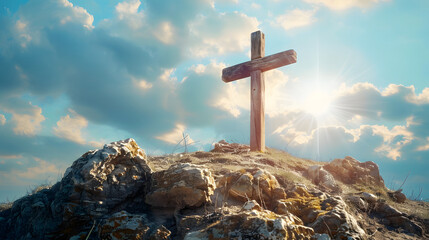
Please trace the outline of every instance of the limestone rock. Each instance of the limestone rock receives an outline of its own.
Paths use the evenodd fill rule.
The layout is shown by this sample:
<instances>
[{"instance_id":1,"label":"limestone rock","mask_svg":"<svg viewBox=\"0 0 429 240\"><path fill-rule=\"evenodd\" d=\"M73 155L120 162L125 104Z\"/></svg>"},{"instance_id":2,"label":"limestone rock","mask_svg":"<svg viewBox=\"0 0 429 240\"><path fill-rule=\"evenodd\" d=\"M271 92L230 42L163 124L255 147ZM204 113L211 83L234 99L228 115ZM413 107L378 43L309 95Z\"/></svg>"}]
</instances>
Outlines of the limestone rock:
<instances>
[{"instance_id":1,"label":"limestone rock","mask_svg":"<svg viewBox=\"0 0 429 240\"><path fill-rule=\"evenodd\" d=\"M367 184L372 184L378 186L384 187L384 181L380 175L378 166L374 162L368 161L362 163L351 157L348 156L343 159L336 159L323 167L328 171L337 179L345 183L350 184L360 183Z\"/></svg>"},{"instance_id":2,"label":"limestone rock","mask_svg":"<svg viewBox=\"0 0 429 240\"><path fill-rule=\"evenodd\" d=\"M245 211L237 214L233 214L225 216L219 221L206 227L206 228L196 231L190 232L185 235L185 240L207 239L287 239L310 239L314 232L311 228L300 225L303 222L296 222L296 217L290 216L292 215L283 216L275 214L269 211L254 211Z\"/></svg>"},{"instance_id":3,"label":"limestone rock","mask_svg":"<svg viewBox=\"0 0 429 240\"><path fill-rule=\"evenodd\" d=\"M347 211L347 206L343 200L340 196L334 196L322 202L322 205L327 205L332 208L330 211L319 217L312 224L308 225L313 228L316 233L324 234L328 234L336 239L367 239L366 233L358 224L356 219L351 215Z\"/></svg>"},{"instance_id":4,"label":"limestone rock","mask_svg":"<svg viewBox=\"0 0 429 240\"><path fill-rule=\"evenodd\" d=\"M313 165L315 166L310 166L307 171L307 173L312 182L316 184L327 188L332 190L336 190L339 189L337 184L333 176L321 166L317 165Z\"/></svg>"},{"instance_id":5,"label":"limestone rock","mask_svg":"<svg viewBox=\"0 0 429 240\"><path fill-rule=\"evenodd\" d=\"M282 199L286 197L286 193L280 186L277 180L273 175L266 171L259 169L254 169L249 171L244 171L240 174L238 178L230 178L227 180L230 184L229 192L230 196L236 199L244 202L248 200L255 200L262 204L266 205L270 205L277 200Z\"/></svg>"},{"instance_id":6,"label":"limestone rock","mask_svg":"<svg viewBox=\"0 0 429 240\"><path fill-rule=\"evenodd\" d=\"M224 140L222 140L217 143L215 143L214 148L211 152L231 153L246 153L250 151L250 147L247 145L240 144L236 143L229 143Z\"/></svg>"},{"instance_id":7,"label":"limestone rock","mask_svg":"<svg viewBox=\"0 0 429 240\"><path fill-rule=\"evenodd\" d=\"M152 175L152 182L151 191L146 196L146 203L152 206L159 207L165 207L181 209L187 207L198 207L207 202L210 202L210 196L213 195L216 185L211 173L208 169L200 167L196 165L187 163L174 164L168 169L163 171L157 172Z\"/></svg>"}]
</instances>

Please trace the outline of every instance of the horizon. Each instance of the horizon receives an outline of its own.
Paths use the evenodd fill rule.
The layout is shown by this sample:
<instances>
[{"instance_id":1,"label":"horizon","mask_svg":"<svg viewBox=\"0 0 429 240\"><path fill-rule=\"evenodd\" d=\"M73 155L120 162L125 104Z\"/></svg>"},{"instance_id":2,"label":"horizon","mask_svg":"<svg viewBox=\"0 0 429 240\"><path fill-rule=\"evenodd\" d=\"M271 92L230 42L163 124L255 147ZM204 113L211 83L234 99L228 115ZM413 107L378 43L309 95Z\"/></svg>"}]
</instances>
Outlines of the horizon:
<instances>
[{"instance_id":1,"label":"horizon","mask_svg":"<svg viewBox=\"0 0 429 240\"><path fill-rule=\"evenodd\" d=\"M210 150L214 143L223 139L249 145L250 87L249 77L225 84L221 79L222 69L250 60L250 34L260 29L265 35L265 56L292 49L297 52L297 63L265 72L265 102L266 146L285 151L295 156L324 162L350 155L361 162L372 161L378 165L386 187L393 189L403 184L404 193L409 197L421 191L421 200L429 201L429 177L426 170L429 166L429 95L427 58L429 54L429 26L426 22L429 2L420 0L409 3L392 0L350 1L320 0L285 1L277 0L254 1L226 0L143 1L137 0L116 1L74 0L6 0L0 3L0 145L0 202L17 200L37 185L56 182L66 169L85 152L122 139L133 138L149 156L184 152L183 137L187 136L187 151Z\"/></svg>"}]
</instances>

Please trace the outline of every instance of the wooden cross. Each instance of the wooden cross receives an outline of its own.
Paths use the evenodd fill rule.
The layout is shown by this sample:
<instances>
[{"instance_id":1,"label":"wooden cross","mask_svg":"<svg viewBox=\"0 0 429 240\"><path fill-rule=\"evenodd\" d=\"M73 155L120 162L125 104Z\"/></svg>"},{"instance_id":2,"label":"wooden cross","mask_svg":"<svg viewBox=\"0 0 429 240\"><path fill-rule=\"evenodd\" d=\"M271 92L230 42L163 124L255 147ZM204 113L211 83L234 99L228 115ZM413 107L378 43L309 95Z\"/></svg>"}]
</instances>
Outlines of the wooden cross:
<instances>
[{"instance_id":1,"label":"wooden cross","mask_svg":"<svg viewBox=\"0 0 429 240\"><path fill-rule=\"evenodd\" d=\"M295 63L297 58L295 50L290 50L282 52L265 57L265 35L260 31L251 33L251 61L246 62L223 69L222 74L222 80L225 82L229 82L248 77L251 76L251 102L250 137L250 147L251 151L265 151L265 117L264 113L265 101L265 87L264 72L270 70L290 64Z\"/></svg>"}]
</instances>

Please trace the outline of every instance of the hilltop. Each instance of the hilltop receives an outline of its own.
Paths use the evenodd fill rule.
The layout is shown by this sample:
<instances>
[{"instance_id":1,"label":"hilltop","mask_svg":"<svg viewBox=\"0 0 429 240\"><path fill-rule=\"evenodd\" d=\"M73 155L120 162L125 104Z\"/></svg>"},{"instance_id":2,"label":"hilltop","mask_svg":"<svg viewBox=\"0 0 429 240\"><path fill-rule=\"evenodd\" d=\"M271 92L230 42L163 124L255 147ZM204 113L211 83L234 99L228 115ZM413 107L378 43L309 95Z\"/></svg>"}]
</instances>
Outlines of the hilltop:
<instances>
[{"instance_id":1,"label":"hilltop","mask_svg":"<svg viewBox=\"0 0 429 240\"><path fill-rule=\"evenodd\" d=\"M215 144L215 148L209 152L198 152L148 157L132 138L104 145L102 149L89 151L76 160L66 171L61 181L52 186L17 200L10 206L0 208L0 239L218 239L425 239L429 238L429 203L408 200L401 192L387 189L375 162L360 162L350 156L330 162L319 162L298 158L279 150L269 149L264 153L250 152L248 146L224 141Z\"/></svg>"}]
</instances>

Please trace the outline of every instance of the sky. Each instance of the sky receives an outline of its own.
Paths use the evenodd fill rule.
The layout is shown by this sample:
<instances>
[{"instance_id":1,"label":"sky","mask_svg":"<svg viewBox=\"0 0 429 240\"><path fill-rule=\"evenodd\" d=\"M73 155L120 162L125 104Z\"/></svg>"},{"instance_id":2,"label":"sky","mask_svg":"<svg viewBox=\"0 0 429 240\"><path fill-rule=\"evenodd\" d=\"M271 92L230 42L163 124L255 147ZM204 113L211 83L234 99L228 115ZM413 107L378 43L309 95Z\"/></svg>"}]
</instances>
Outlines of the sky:
<instances>
[{"instance_id":1,"label":"sky","mask_svg":"<svg viewBox=\"0 0 429 240\"><path fill-rule=\"evenodd\" d=\"M429 200L429 190L429 72L429 32L428 1L372 0L185 0L178 1L154 0L0 0L0 202L16 200L38 185L56 183L74 160L87 151L100 148L106 143L132 137L151 156L185 151L182 140L185 135L189 151L210 150L214 142L221 140L249 144L250 79L246 78L226 84L221 79L222 68L250 60L250 33L259 30L265 33L265 51L267 55L291 49L297 52L297 63L266 72L266 143L268 147L284 150L296 156L321 161L351 156L361 161L373 161L378 164L387 187L396 190L406 180L402 188L408 197Z\"/></svg>"}]
</instances>

